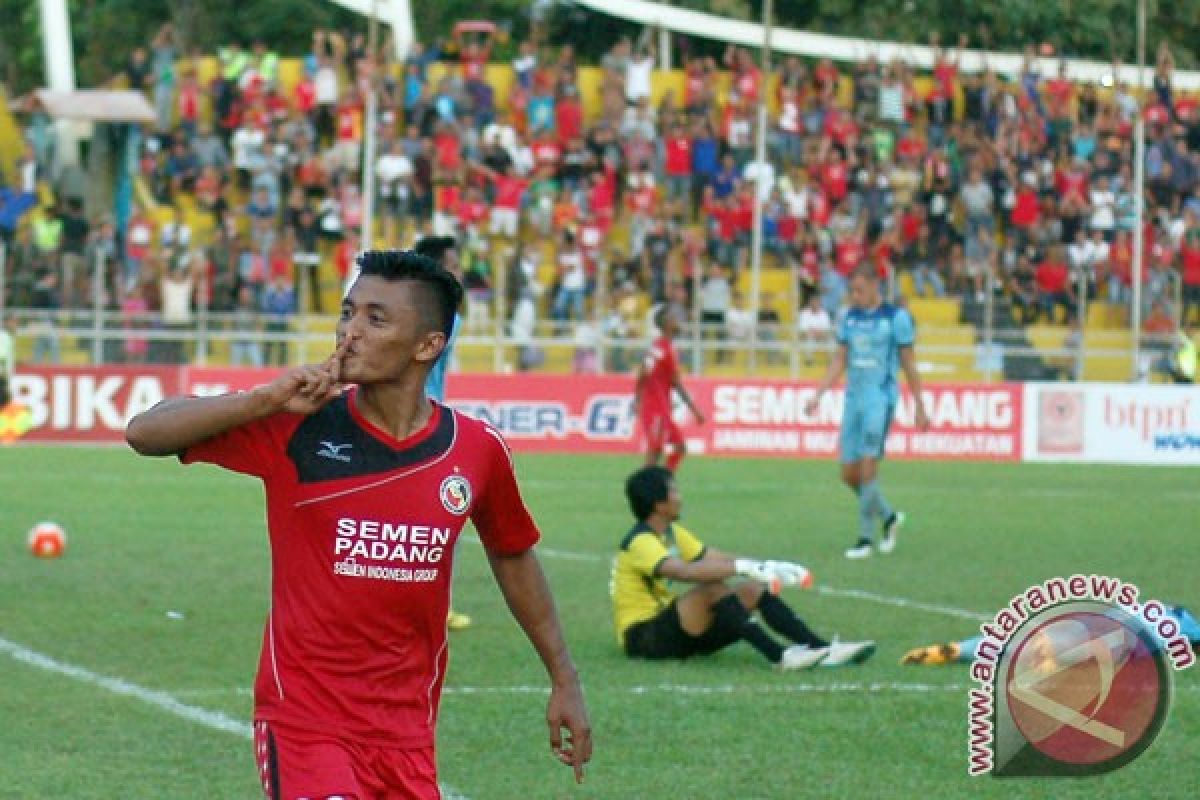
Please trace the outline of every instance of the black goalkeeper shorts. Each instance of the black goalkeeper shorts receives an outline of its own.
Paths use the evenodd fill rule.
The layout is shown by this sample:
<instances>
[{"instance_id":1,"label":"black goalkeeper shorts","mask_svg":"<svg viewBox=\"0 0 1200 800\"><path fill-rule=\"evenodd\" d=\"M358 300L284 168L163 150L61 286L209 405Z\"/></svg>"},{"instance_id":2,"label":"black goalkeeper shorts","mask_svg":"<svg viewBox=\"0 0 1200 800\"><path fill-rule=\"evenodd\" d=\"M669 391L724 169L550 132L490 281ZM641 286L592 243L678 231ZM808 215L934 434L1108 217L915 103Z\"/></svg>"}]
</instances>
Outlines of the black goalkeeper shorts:
<instances>
[{"instance_id":1,"label":"black goalkeeper shorts","mask_svg":"<svg viewBox=\"0 0 1200 800\"><path fill-rule=\"evenodd\" d=\"M713 625L700 636L691 636L682 627L674 599L671 604L654 617L632 625L626 631L624 636L625 650L628 656L649 659L684 659L694 655L707 655L722 649L739 640L741 636L737 630L720 630L718 625Z\"/></svg>"}]
</instances>

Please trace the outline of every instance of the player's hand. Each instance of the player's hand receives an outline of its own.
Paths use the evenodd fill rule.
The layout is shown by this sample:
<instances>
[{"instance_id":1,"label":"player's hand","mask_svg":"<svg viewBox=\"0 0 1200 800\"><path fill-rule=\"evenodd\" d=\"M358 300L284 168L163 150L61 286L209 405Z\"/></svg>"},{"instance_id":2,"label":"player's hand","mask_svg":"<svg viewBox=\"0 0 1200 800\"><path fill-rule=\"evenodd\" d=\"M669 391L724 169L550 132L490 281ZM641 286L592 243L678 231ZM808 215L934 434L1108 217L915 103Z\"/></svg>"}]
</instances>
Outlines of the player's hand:
<instances>
[{"instance_id":1,"label":"player's hand","mask_svg":"<svg viewBox=\"0 0 1200 800\"><path fill-rule=\"evenodd\" d=\"M819 405L820 397L819 393L809 398L804 405L804 411L806 415L811 416L817 412Z\"/></svg>"},{"instance_id":2,"label":"player's hand","mask_svg":"<svg viewBox=\"0 0 1200 800\"><path fill-rule=\"evenodd\" d=\"M915 424L918 430L925 431L929 429L931 424L923 404L918 403L915 412Z\"/></svg>"},{"instance_id":3,"label":"player's hand","mask_svg":"<svg viewBox=\"0 0 1200 800\"><path fill-rule=\"evenodd\" d=\"M813 585L813 576L810 570L803 566L792 562L767 560L763 566L774 573L784 587L799 587L803 589L810 589Z\"/></svg>"},{"instance_id":4,"label":"player's hand","mask_svg":"<svg viewBox=\"0 0 1200 800\"><path fill-rule=\"evenodd\" d=\"M769 591L773 594L778 594L782 587L782 581L775 571L769 568L766 562L750 559L740 558L735 560L735 569L737 574L765 584Z\"/></svg>"},{"instance_id":5,"label":"player's hand","mask_svg":"<svg viewBox=\"0 0 1200 800\"><path fill-rule=\"evenodd\" d=\"M330 358L320 364L297 367L287 371L270 384L255 390L264 401L270 413L282 411L300 414L312 414L340 394L343 387L339 381L342 355L346 346L344 341Z\"/></svg>"},{"instance_id":6,"label":"player's hand","mask_svg":"<svg viewBox=\"0 0 1200 800\"><path fill-rule=\"evenodd\" d=\"M590 761L593 749L591 728L581 688L577 680L566 684L553 686L547 708L546 718L549 732L551 750L560 762L573 768L577 783L582 783L584 778L584 765Z\"/></svg>"}]
</instances>

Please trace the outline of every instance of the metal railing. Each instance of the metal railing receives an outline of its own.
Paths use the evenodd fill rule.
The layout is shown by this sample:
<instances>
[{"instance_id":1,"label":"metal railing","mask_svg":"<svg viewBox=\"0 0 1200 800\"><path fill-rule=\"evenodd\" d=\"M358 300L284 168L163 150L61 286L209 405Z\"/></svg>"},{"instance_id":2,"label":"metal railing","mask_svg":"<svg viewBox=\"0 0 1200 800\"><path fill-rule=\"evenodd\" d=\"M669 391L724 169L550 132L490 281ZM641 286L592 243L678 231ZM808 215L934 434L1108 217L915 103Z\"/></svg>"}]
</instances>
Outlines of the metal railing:
<instances>
[{"instance_id":1,"label":"metal railing","mask_svg":"<svg viewBox=\"0 0 1200 800\"><path fill-rule=\"evenodd\" d=\"M131 314L109 311L8 309L17 322L18 352L31 362L91 364L152 363L211 365L275 363L301 364L325 357L332 348L336 317L301 314L284 321L268 315L195 313L190 320L167 325L159 314ZM928 380L993 380L1011 376L1005 367L1015 359L1036 359L1047 367L1042 377L1125 380L1114 365L1128 364L1131 344L1127 330L1087 330L1074 337L1067 326L995 327L991 292L987 293L985 324L968 342L964 326L920 325L917 346L918 366ZM645 320L631 320L626 336L613 336L589 319L590 334L582 336L578 325L541 319L530 335L514 336L508 321L480 313L466 317L456 352L460 367L477 371L507 372L629 371L635 368L651 334ZM755 336L730 339L723 326L693 324L675 340L682 361L698 375L751 376L790 379L813 378L823 373L835 348L832 337L808 338L790 324L758 329ZM1170 337L1145 337L1148 351L1169 348Z\"/></svg>"}]
</instances>

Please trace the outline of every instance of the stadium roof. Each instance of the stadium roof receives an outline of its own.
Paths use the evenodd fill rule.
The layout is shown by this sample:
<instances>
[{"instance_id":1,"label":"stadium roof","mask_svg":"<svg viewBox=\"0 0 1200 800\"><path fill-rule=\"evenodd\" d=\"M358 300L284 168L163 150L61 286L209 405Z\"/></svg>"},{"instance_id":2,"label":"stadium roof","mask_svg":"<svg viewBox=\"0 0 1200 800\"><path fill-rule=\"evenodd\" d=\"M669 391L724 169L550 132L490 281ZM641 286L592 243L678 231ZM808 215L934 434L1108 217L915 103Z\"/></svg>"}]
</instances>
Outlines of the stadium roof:
<instances>
[{"instance_id":1,"label":"stadium roof","mask_svg":"<svg viewBox=\"0 0 1200 800\"><path fill-rule=\"evenodd\" d=\"M141 92L129 90L98 90L54 91L46 89L40 89L13 101L14 110L25 112L40 110L52 117L100 122L152 122L156 119L155 112Z\"/></svg>"},{"instance_id":2,"label":"stadium roof","mask_svg":"<svg viewBox=\"0 0 1200 800\"><path fill-rule=\"evenodd\" d=\"M763 29L760 24L643 0L623 0L619 4L608 0L573 0L578 4L596 12L681 33L759 48L763 41ZM934 48L916 44L870 40L775 27L772 31L772 49L781 52L851 61L863 61L871 54L884 63L898 57L910 65L926 69L934 67ZM1054 56L1037 58L1033 60L1042 76L1056 75L1060 62L1067 66L1067 77L1073 80L1100 81L1113 76L1114 63ZM1023 54L963 49L959 66L965 72L980 72L989 68L1000 74L1019 75L1023 65ZM1200 90L1200 71L1176 69L1171 76L1175 90ZM1137 65L1122 64L1115 70L1119 80L1134 86L1140 85ZM1148 87L1153 70L1151 63L1142 71ZM1131 8L1128 23L1134 25L1134 12Z\"/></svg>"}]
</instances>

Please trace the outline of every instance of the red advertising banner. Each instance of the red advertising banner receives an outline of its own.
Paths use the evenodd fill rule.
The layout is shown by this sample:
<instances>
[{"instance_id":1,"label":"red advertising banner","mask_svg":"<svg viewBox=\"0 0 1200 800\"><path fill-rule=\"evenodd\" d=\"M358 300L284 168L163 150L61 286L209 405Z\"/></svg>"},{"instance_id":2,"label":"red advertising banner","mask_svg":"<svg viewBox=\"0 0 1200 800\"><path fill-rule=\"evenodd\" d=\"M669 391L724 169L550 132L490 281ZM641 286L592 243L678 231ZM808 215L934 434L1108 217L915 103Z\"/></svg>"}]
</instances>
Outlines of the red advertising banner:
<instances>
[{"instance_id":1,"label":"red advertising banner","mask_svg":"<svg viewBox=\"0 0 1200 800\"><path fill-rule=\"evenodd\" d=\"M642 445L631 411L633 378L619 375L577 376L520 374L499 375L457 374L449 376L447 390L451 405L493 424L519 452L636 452ZM187 367L87 367L23 368L14 381L15 400L29 409L27 429L19 438L31 441L119 441L128 418L173 393L208 395L252 388L273 378L278 370ZM688 379L689 390L709 422L700 427L680 405L675 411L693 453L740 456L829 457L836 455L843 397L840 389L829 393L813 416L803 410L814 389L811 384L735 379ZM937 385L925 387L925 399L933 427L922 433L913 427L913 403L908 395L902 396L886 446L888 457L923 459L1020 460L1022 456L1023 395L1019 384Z\"/></svg>"},{"instance_id":2,"label":"red advertising banner","mask_svg":"<svg viewBox=\"0 0 1200 800\"><path fill-rule=\"evenodd\" d=\"M118 367L28 366L18 369L13 378L12 388L13 402L4 416L13 415L1 425L0 437L11 440L54 442L120 442L126 424L131 417L153 406L166 397L180 393L180 369L175 367Z\"/></svg>"},{"instance_id":3,"label":"red advertising banner","mask_svg":"<svg viewBox=\"0 0 1200 800\"><path fill-rule=\"evenodd\" d=\"M630 409L633 379L621 376L451 375L447 388L452 405L489 421L505 435L515 449L524 451L631 452L640 448L640 439ZM717 455L811 457L829 457L836 454L843 398L841 389L829 393L813 416L803 410L814 390L813 385L744 379L721 380L696 378L688 381L689 391L709 422L700 427L680 404L675 412L692 452ZM888 457L926 459L1019 460L1021 456L1022 394L1019 385L937 385L925 387L925 403L931 419L931 430L920 432L913 427L914 408L910 395L902 396L886 446Z\"/></svg>"}]
</instances>

